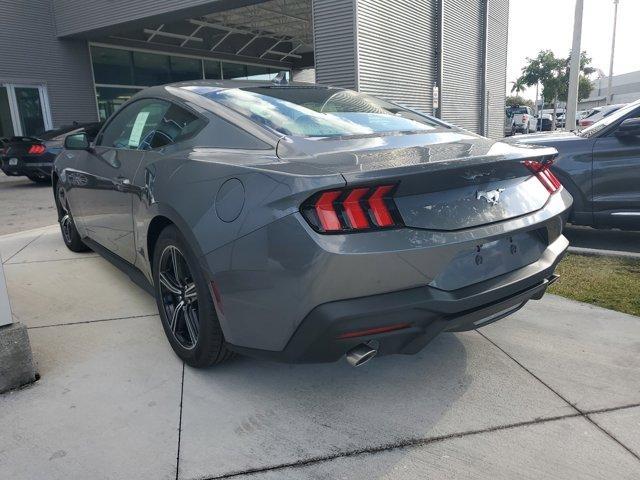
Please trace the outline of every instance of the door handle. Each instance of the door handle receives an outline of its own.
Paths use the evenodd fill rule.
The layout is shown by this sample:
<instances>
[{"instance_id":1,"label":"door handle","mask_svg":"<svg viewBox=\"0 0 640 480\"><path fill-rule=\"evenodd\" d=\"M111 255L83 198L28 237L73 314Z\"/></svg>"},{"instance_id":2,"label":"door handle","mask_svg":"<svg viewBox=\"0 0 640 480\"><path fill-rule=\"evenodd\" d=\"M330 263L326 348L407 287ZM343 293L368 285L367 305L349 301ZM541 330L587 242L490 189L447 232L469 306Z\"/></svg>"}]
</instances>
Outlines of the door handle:
<instances>
[{"instance_id":1,"label":"door handle","mask_svg":"<svg viewBox=\"0 0 640 480\"><path fill-rule=\"evenodd\" d=\"M127 178L123 177L117 177L115 180L115 189L122 192L128 191L128 188L129 190L131 184L131 180Z\"/></svg>"}]
</instances>

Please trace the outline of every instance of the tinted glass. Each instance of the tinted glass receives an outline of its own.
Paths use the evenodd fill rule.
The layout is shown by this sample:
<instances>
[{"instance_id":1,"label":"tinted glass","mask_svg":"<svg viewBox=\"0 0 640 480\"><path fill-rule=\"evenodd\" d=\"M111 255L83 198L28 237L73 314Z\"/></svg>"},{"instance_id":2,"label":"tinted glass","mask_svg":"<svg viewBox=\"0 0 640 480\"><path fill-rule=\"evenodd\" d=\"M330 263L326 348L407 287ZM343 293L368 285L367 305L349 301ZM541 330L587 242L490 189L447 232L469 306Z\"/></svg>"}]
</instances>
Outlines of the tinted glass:
<instances>
[{"instance_id":1,"label":"tinted glass","mask_svg":"<svg viewBox=\"0 0 640 480\"><path fill-rule=\"evenodd\" d=\"M169 107L168 103L160 100L150 99L143 99L130 104L118 113L109 123L106 127L98 143L102 146L120 148L137 149L149 142L150 138L161 123L165 113Z\"/></svg>"},{"instance_id":2,"label":"tinted glass","mask_svg":"<svg viewBox=\"0 0 640 480\"><path fill-rule=\"evenodd\" d=\"M432 130L439 124L428 117L370 96L347 90L310 87L258 87L242 89L213 90L199 89L196 86L195 91L240 113L261 125L287 135L317 137L358 135L387 132L410 132Z\"/></svg>"},{"instance_id":3,"label":"tinted glass","mask_svg":"<svg viewBox=\"0 0 640 480\"><path fill-rule=\"evenodd\" d=\"M201 60L191 58L170 56L171 76L171 81L175 82L198 79L202 79L202 65Z\"/></svg>"},{"instance_id":4,"label":"tinted glass","mask_svg":"<svg viewBox=\"0 0 640 480\"><path fill-rule=\"evenodd\" d=\"M259 66L255 66L247 65L247 79L252 80L269 80L275 77L278 73L271 74L270 68L266 67Z\"/></svg>"},{"instance_id":5,"label":"tinted glass","mask_svg":"<svg viewBox=\"0 0 640 480\"><path fill-rule=\"evenodd\" d=\"M159 148L170 144L179 142L192 136L201 129L205 122L194 114L182 108L172 104L166 112L161 120L149 142L144 148Z\"/></svg>"},{"instance_id":6,"label":"tinted glass","mask_svg":"<svg viewBox=\"0 0 640 480\"><path fill-rule=\"evenodd\" d=\"M226 79L246 79L247 73L247 66L240 64L226 62L222 62L223 78Z\"/></svg>"},{"instance_id":7,"label":"tinted glass","mask_svg":"<svg viewBox=\"0 0 640 480\"><path fill-rule=\"evenodd\" d=\"M162 55L142 52L133 52L134 76L134 85L147 86L151 86L171 83L170 57L166 55Z\"/></svg>"},{"instance_id":8,"label":"tinted glass","mask_svg":"<svg viewBox=\"0 0 640 480\"><path fill-rule=\"evenodd\" d=\"M7 89L0 86L0 137L8 138L14 135L13 125L10 112Z\"/></svg>"},{"instance_id":9,"label":"tinted glass","mask_svg":"<svg viewBox=\"0 0 640 480\"><path fill-rule=\"evenodd\" d=\"M91 53L93 64L95 83L101 84L134 85L131 52L123 50L99 47L91 47Z\"/></svg>"},{"instance_id":10,"label":"tinted glass","mask_svg":"<svg viewBox=\"0 0 640 480\"><path fill-rule=\"evenodd\" d=\"M43 115L39 92L38 88L28 87L15 87L15 92L23 135L30 136L37 135L44 132L45 128Z\"/></svg>"},{"instance_id":11,"label":"tinted glass","mask_svg":"<svg viewBox=\"0 0 640 480\"><path fill-rule=\"evenodd\" d=\"M215 61L204 61L204 73L206 79L222 79L221 62Z\"/></svg>"},{"instance_id":12,"label":"tinted glass","mask_svg":"<svg viewBox=\"0 0 640 480\"><path fill-rule=\"evenodd\" d=\"M120 106L127 101L134 95L140 91L140 89L126 88L102 87L96 87L96 93L100 120L105 120L110 116L117 111Z\"/></svg>"}]
</instances>

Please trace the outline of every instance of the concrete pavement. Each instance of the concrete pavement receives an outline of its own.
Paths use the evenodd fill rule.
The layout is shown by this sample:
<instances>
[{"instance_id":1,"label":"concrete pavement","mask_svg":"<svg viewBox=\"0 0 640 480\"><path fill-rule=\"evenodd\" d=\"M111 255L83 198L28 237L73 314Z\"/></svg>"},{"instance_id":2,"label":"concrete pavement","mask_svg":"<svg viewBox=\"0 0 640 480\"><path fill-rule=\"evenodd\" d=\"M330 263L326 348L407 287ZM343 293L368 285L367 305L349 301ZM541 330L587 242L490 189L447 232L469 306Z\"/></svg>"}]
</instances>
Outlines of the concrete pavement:
<instances>
[{"instance_id":1,"label":"concrete pavement","mask_svg":"<svg viewBox=\"0 0 640 480\"><path fill-rule=\"evenodd\" d=\"M51 185L45 184L38 184L25 177L9 177L0 172L0 220L0 235L14 233L50 225L56 218L55 204Z\"/></svg>"},{"instance_id":2,"label":"concrete pavement","mask_svg":"<svg viewBox=\"0 0 640 480\"><path fill-rule=\"evenodd\" d=\"M175 357L164 336L153 300L107 262L92 254L73 254L65 249L56 226L0 238L0 247L14 316L28 326L41 380L26 388L0 396L0 478L208 479L213 478L299 479L304 478L386 479L426 478L611 478L640 478L640 319L552 296L533 302L511 318L469 333L442 335L417 356L380 358L356 370L343 362L327 365L285 365L241 358L209 371L187 368Z\"/></svg>"}]
</instances>

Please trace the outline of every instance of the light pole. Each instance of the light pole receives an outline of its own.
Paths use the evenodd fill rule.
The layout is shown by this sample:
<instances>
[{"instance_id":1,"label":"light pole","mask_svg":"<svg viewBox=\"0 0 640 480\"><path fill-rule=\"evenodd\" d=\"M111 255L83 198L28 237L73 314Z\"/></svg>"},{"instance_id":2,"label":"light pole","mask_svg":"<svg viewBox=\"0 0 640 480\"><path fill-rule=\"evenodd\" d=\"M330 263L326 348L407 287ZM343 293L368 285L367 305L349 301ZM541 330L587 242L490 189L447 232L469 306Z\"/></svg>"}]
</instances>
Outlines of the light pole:
<instances>
[{"instance_id":1,"label":"light pole","mask_svg":"<svg viewBox=\"0 0 640 480\"><path fill-rule=\"evenodd\" d=\"M578 93L580 71L581 49L581 37L583 9L583 0L576 0L574 22L572 49L570 60L569 86L565 122L565 127L573 131L576 126L576 116Z\"/></svg>"},{"instance_id":2,"label":"light pole","mask_svg":"<svg viewBox=\"0 0 640 480\"><path fill-rule=\"evenodd\" d=\"M606 103L608 106L612 101L612 81L614 60L615 42L616 36L617 20L618 6L619 0L614 0L614 19L612 40L611 53L609 74L608 83Z\"/></svg>"}]
</instances>

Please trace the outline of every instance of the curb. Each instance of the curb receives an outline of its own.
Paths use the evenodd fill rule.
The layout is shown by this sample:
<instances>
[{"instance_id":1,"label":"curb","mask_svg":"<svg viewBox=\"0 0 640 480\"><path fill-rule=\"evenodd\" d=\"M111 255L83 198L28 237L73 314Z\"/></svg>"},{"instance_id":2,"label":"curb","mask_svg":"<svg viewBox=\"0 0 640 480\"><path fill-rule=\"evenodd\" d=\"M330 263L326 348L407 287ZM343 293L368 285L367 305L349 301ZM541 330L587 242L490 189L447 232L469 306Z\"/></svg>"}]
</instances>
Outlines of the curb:
<instances>
[{"instance_id":1,"label":"curb","mask_svg":"<svg viewBox=\"0 0 640 480\"><path fill-rule=\"evenodd\" d=\"M27 329L25 325L13 321L2 263L0 257L0 393L20 387L33 382L37 379Z\"/></svg>"},{"instance_id":2,"label":"curb","mask_svg":"<svg viewBox=\"0 0 640 480\"><path fill-rule=\"evenodd\" d=\"M593 249L589 248L569 246L568 252L585 255L599 256L603 256L620 257L640 260L640 253L611 250Z\"/></svg>"}]
</instances>

